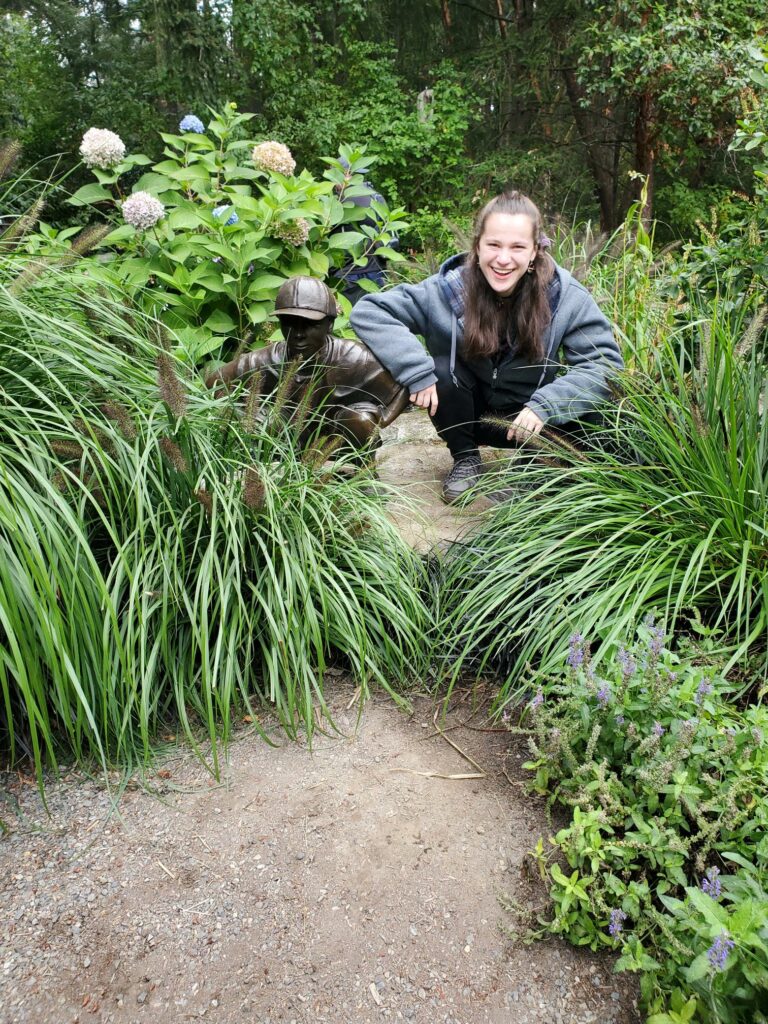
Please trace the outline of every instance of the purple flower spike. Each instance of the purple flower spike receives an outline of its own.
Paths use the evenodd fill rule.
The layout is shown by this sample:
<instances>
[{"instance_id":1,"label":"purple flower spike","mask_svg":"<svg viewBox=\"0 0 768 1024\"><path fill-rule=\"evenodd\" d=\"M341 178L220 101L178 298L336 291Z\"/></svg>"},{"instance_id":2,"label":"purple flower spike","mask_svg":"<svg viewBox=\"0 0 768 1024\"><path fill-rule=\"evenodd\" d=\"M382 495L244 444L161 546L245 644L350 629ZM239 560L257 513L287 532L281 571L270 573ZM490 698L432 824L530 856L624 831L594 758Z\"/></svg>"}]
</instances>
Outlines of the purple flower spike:
<instances>
[{"instance_id":1,"label":"purple flower spike","mask_svg":"<svg viewBox=\"0 0 768 1024\"><path fill-rule=\"evenodd\" d=\"M626 681L635 674L637 667L635 660L629 652L621 645L617 653L617 659L621 667L623 677Z\"/></svg>"},{"instance_id":2,"label":"purple flower spike","mask_svg":"<svg viewBox=\"0 0 768 1024\"><path fill-rule=\"evenodd\" d=\"M583 664L584 658L583 636L578 632L573 632L569 640L569 652L567 661L569 666L573 669L577 669Z\"/></svg>"},{"instance_id":3,"label":"purple flower spike","mask_svg":"<svg viewBox=\"0 0 768 1024\"><path fill-rule=\"evenodd\" d=\"M720 899L722 888L720 878L719 879L720 871L716 866L712 866L707 871L701 882L701 890L715 900Z\"/></svg>"},{"instance_id":4,"label":"purple flower spike","mask_svg":"<svg viewBox=\"0 0 768 1024\"><path fill-rule=\"evenodd\" d=\"M716 937L710 948L706 952L711 968L715 972L721 972L725 970L727 960L729 953L734 949L735 944L727 932L723 932Z\"/></svg>"},{"instance_id":5,"label":"purple flower spike","mask_svg":"<svg viewBox=\"0 0 768 1024\"><path fill-rule=\"evenodd\" d=\"M613 937L618 937L623 931L623 922L627 919L627 914L621 909L616 908L610 911L609 934Z\"/></svg>"},{"instance_id":6,"label":"purple flower spike","mask_svg":"<svg viewBox=\"0 0 768 1024\"><path fill-rule=\"evenodd\" d=\"M708 679L703 679L699 684L694 698L695 704L700 705L703 701L704 697L712 693L713 689L712 683Z\"/></svg>"},{"instance_id":7,"label":"purple flower spike","mask_svg":"<svg viewBox=\"0 0 768 1024\"><path fill-rule=\"evenodd\" d=\"M617 725L623 725L625 721L625 717L623 714L619 714L615 716L615 721Z\"/></svg>"},{"instance_id":8,"label":"purple flower spike","mask_svg":"<svg viewBox=\"0 0 768 1024\"><path fill-rule=\"evenodd\" d=\"M544 696L540 687L532 700L531 699L530 705L532 709L538 708L544 701Z\"/></svg>"},{"instance_id":9,"label":"purple flower spike","mask_svg":"<svg viewBox=\"0 0 768 1024\"><path fill-rule=\"evenodd\" d=\"M655 721L652 730L653 735L660 739L664 735L665 731L664 727L657 721Z\"/></svg>"},{"instance_id":10,"label":"purple flower spike","mask_svg":"<svg viewBox=\"0 0 768 1024\"><path fill-rule=\"evenodd\" d=\"M611 702L611 691L608 683L603 682L597 691L596 698L597 696L598 705L603 708Z\"/></svg>"}]
</instances>

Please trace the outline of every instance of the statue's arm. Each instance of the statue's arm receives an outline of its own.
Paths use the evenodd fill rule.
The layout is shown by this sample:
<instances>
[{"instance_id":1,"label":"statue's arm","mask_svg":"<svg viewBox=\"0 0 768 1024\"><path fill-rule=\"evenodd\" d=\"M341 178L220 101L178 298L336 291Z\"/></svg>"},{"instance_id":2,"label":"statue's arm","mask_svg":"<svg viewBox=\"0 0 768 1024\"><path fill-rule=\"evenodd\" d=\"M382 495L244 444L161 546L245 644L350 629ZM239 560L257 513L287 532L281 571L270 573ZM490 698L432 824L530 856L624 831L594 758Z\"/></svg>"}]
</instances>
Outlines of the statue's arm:
<instances>
[{"instance_id":1,"label":"statue's arm","mask_svg":"<svg viewBox=\"0 0 768 1024\"><path fill-rule=\"evenodd\" d=\"M217 388L222 385L229 389L233 383L248 377L269 365L271 356L270 347L242 354L235 359L219 367L206 377L205 383L208 388Z\"/></svg>"}]
</instances>

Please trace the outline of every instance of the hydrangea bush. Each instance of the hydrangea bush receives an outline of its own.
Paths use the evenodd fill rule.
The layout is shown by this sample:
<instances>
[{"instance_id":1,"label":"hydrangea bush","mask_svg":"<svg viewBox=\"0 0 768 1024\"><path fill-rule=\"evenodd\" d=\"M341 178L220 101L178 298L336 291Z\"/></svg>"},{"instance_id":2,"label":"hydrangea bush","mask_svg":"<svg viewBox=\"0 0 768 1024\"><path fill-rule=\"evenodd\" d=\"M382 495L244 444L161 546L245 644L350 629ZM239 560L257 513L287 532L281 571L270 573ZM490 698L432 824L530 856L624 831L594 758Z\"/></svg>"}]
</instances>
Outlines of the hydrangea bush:
<instances>
[{"instance_id":1,"label":"hydrangea bush","mask_svg":"<svg viewBox=\"0 0 768 1024\"><path fill-rule=\"evenodd\" d=\"M141 154L125 156L112 141L86 132L81 152L98 181L81 188L69 201L77 206L96 207L117 225L104 241L101 259L83 264L80 271L128 290L145 311L160 318L194 361L227 354L226 344L235 345L259 330L272 313L275 293L286 278L298 274L321 277L333 287L335 270L361 260L372 250L394 262L402 257L388 245L406 226L401 213L376 202L372 209L379 225L360 224L367 211L347 200L370 193L360 170L370 164L362 150L340 147L346 165L331 157L321 180L304 170L299 173L288 147L273 139L257 143L244 137L250 114L239 114L232 103L205 124L194 113L187 114L179 124L180 135L162 134L165 155L137 178L129 195L123 194L123 181L151 160ZM340 296L341 311L348 314L350 305Z\"/></svg>"},{"instance_id":2,"label":"hydrangea bush","mask_svg":"<svg viewBox=\"0 0 768 1024\"><path fill-rule=\"evenodd\" d=\"M743 707L729 699L734 690L727 680L693 653L685 658L667 648L663 630L648 618L632 646L619 647L612 662L593 667L588 646L579 633L572 634L564 676L546 683L528 704L522 725L528 727L534 790L571 809L571 821L550 839L553 861L540 841L536 851L542 875L551 885L553 916L540 918L541 931L562 934L574 943L619 951L617 969L641 972L641 993L652 1024L692 1021L727 1024L765 1021L768 992L768 712L761 704Z\"/></svg>"}]
</instances>

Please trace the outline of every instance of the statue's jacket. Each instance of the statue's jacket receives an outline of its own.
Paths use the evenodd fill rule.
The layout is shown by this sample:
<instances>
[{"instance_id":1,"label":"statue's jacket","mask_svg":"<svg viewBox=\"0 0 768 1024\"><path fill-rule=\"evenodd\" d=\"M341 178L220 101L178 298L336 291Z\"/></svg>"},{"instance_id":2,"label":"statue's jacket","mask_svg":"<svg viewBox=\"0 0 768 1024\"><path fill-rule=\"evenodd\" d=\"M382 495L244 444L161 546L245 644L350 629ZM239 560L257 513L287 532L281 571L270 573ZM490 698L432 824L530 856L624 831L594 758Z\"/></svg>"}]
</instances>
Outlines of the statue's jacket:
<instances>
[{"instance_id":1,"label":"statue's jacket","mask_svg":"<svg viewBox=\"0 0 768 1024\"><path fill-rule=\"evenodd\" d=\"M247 380L257 374L261 375L260 392L265 395L273 393L287 373L290 378L286 400L294 406L309 392L312 407L332 417L340 407L373 414L380 426L388 426L408 404L408 393L399 385L368 348L356 341L328 336L323 346L311 357L296 366L288 357L286 342L282 341L244 354L221 367L207 378L207 386L213 387L220 383L230 386L240 380Z\"/></svg>"}]
</instances>

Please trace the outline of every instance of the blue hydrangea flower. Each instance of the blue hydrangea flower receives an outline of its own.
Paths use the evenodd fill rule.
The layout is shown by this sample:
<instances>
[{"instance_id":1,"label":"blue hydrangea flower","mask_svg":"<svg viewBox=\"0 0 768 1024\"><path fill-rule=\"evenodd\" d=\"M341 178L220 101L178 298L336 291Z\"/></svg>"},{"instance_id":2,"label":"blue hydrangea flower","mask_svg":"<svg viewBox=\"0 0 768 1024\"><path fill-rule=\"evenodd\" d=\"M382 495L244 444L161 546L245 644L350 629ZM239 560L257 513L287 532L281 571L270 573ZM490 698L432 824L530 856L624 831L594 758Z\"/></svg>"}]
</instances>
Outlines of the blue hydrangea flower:
<instances>
[{"instance_id":1,"label":"blue hydrangea flower","mask_svg":"<svg viewBox=\"0 0 768 1024\"><path fill-rule=\"evenodd\" d=\"M224 205L215 208L212 212L213 218L220 218L223 214L231 209L231 207ZM237 212L233 210L223 226L229 226L238 223L239 219Z\"/></svg>"},{"instance_id":2,"label":"blue hydrangea flower","mask_svg":"<svg viewBox=\"0 0 768 1024\"><path fill-rule=\"evenodd\" d=\"M191 132L199 134L204 134L205 130L203 123L196 115L188 114L183 118L179 124L180 131L185 132Z\"/></svg>"},{"instance_id":3,"label":"blue hydrangea flower","mask_svg":"<svg viewBox=\"0 0 768 1024\"><path fill-rule=\"evenodd\" d=\"M710 948L706 952L711 968L715 972L721 972L725 969L728 956L735 946L734 942L730 937L728 933L724 931L716 937Z\"/></svg>"}]
</instances>

